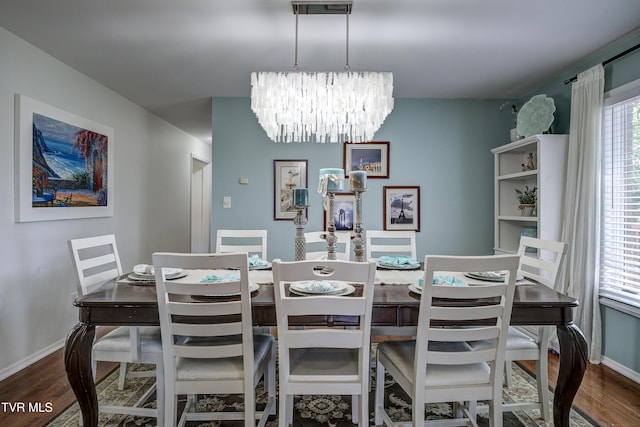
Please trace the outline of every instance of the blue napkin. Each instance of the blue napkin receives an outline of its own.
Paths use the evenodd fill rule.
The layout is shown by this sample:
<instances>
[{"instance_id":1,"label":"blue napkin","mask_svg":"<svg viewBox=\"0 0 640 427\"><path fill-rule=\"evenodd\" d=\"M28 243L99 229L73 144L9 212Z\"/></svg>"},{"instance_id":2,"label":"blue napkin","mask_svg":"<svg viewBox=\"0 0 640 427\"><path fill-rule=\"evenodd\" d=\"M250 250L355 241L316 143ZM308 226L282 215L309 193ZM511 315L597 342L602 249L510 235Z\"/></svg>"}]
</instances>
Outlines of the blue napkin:
<instances>
[{"instance_id":1,"label":"blue napkin","mask_svg":"<svg viewBox=\"0 0 640 427\"><path fill-rule=\"evenodd\" d=\"M260 259L258 255L252 255L249 259L248 263L249 267L269 266L269 262L261 259Z\"/></svg>"},{"instance_id":2,"label":"blue napkin","mask_svg":"<svg viewBox=\"0 0 640 427\"><path fill-rule=\"evenodd\" d=\"M419 266L419 262L409 256L382 256L377 260L381 265L396 266Z\"/></svg>"},{"instance_id":3,"label":"blue napkin","mask_svg":"<svg viewBox=\"0 0 640 427\"><path fill-rule=\"evenodd\" d=\"M234 275L230 274L226 274L225 276L221 277L217 275L210 275L203 277L200 281L200 283L216 283L223 282L236 281L240 279L239 276Z\"/></svg>"},{"instance_id":4,"label":"blue napkin","mask_svg":"<svg viewBox=\"0 0 640 427\"><path fill-rule=\"evenodd\" d=\"M467 283L455 277L451 276L433 276L433 284L443 286L468 286ZM417 287L422 290L423 284L423 280L421 277L418 281Z\"/></svg>"}]
</instances>

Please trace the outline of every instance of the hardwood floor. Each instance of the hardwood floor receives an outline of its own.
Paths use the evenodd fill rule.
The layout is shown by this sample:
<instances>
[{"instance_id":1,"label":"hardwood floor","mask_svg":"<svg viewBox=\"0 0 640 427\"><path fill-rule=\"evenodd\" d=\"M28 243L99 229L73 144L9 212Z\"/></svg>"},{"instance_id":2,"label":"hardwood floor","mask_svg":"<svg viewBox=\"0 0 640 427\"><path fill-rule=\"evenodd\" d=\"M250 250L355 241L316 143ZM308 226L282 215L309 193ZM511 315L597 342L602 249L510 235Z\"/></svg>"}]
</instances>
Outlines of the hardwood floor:
<instances>
[{"instance_id":1,"label":"hardwood floor","mask_svg":"<svg viewBox=\"0 0 640 427\"><path fill-rule=\"evenodd\" d=\"M60 350L19 372L0 383L0 426L25 427L37 427L45 425L74 402L75 398L67 382L63 361L63 351ZM602 426L611 427L640 427L640 385L602 365L589 365L582 384L574 403L591 418ZM550 383L554 387L558 369L558 356L550 355L549 372ZM101 379L118 367L115 363L99 363L97 377ZM40 412L29 411L29 405L40 404ZM524 362L525 367L531 371L535 370L534 362ZM25 406L22 410L21 403Z\"/></svg>"}]
</instances>

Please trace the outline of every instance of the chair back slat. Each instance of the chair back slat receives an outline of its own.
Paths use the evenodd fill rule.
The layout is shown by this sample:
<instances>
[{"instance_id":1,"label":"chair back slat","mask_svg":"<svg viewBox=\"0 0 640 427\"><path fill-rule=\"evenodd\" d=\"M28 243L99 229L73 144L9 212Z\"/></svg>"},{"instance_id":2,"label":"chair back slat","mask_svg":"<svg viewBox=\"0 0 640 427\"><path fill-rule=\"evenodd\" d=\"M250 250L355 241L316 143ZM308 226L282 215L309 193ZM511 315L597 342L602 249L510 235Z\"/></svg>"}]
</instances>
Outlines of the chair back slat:
<instances>
[{"instance_id":1,"label":"chair back slat","mask_svg":"<svg viewBox=\"0 0 640 427\"><path fill-rule=\"evenodd\" d=\"M178 336L206 337L211 336L222 337L240 335L242 334L242 322L230 322L218 324L209 324L211 323L203 324L181 323L174 322L173 332Z\"/></svg>"},{"instance_id":2,"label":"chair back slat","mask_svg":"<svg viewBox=\"0 0 640 427\"><path fill-rule=\"evenodd\" d=\"M343 330L339 329L333 330L326 330L289 330L286 334L287 345L291 348L308 348L320 346L330 348L359 348L362 346L363 334L362 330L357 329L351 330Z\"/></svg>"},{"instance_id":3,"label":"chair back slat","mask_svg":"<svg viewBox=\"0 0 640 427\"><path fill-rule=\"evenodd\" d=\"M454 329L446 328L431 328L429 332L431 336L431 341L448 342L446 341L458 342L473 341L498 338L500 332L500 328L493 326L486 326L488 327L466 328L458 328Z\"/></svg>"},{"instance_id":4,"label":"chair back slat","mask_svg":"<svg viewBox=\"0 0 640 427\"><path fill-rule=\"evenodd\" d=\"M366 245L365 243L366 260L375 259L381 256L388 255L408 255L415 259L417 258L416 243L416 235L415 231L401 230L367 230L365 235Z\"/></svg>"},{"instance_id":5,"label":"chair back slat","mask_svg":"<svg viewBox=\"0 0 640 427\"><path fill-rule=\"evenodd\" d=\"M340 296L312 296L304 297L304 300L298 296L288 297L287 303L283 308L283 314L290 316L315 315L363 315L367 309L367 305L365 299L355 298L344 298Z\"/></svg>"},{"instance_id":6,"label":"chair back slat","mask_svg":"<svg viewBox=\"0 0 640 427\"><path fill-rule=\"evenodd\" d=\"M246 252L250 256L255 254L259 255L262 260L267 260L267 230L243 230L219 229L216 233L216 253L231 253Z\"/></svg>"},{"instance_id":7,"label":"chair back slat","mask_svg":"<svg viewBox=\"0 0 640 427\"><path fill-rule=\"evenodd\" d=\"M204 359L217 359L243 356L243 343L238 344L209 346L199 345L175 345L174 352L175 356L180 357Z\"/></svg>"}]
</instances>

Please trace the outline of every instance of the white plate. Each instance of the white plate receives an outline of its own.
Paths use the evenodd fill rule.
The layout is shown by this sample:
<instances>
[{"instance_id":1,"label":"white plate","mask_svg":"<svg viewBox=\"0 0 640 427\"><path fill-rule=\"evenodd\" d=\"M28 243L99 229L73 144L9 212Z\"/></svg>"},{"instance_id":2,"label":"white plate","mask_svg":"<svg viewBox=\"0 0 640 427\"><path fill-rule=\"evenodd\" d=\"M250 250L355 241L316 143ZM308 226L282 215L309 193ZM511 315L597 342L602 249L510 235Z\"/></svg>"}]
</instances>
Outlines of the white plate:
<instances>
[{"instance_id":1,"label":"white plate","mask_svg":"<svg viewBox=\"0 0 640 427\"><path fill-rule=\"evenodd\" d=\"M480 280L498 282L503 282L507 274L503 272L491 271L485 272L470 272L464 273L464 276L475 279Z\"/></svg>"},{"instance_id":2,"label":"white plate","mask_svg":"<svg viewBox=\"0 0 640 427\"><path fill-rule=\"evenodd\" d=\"M411 284L409 285L408 286L409 290L413 292L418 294L422 294L422 289L420 288L415 284Z\"/></svg>"},{"instance_id":3,"label":"white plate","mask_svg":"<svg viewBox=\"0 0 640 427\"><path fill-rule=\"evenodd\" d=\"M345 284L343 289L339 292L319 294L320 293L309 293L301 291L298 291L294 288L290 287L290 292L297 295L302 296L342 296L351 294L355 291L355 287L349 284Z\"/></svg>"},{"instance_id":4,"label":"white plate","mask_svg":"<svg viewBox=\"0 0 640 427\"><path fill-rule=\"evenodd\" d=\"M377 268L383 269L394 270L413 270L420 269L420 264L414 265L395 265L381 264L380 262L376 262Z\"/></svg>"},{"instance_id":5,"label":"white plate","mask_svg":"<svg viewBox=\"0 0 640 427\"><path fill-rule=\"evenodd\" d=\"M292 282L289 288L299 293L312 294L317 294L321 295L325 294L329 295L343 292L347 285L346 283L338 281L318 280L310 280L306 281L302 281Z\"/></svg>"},{"instance_id":6,"label":"white plate","mask_svg":"<svg viewBox=\"0 0 640 427\"><path fill-rule=\"evenodd\" d=\"M130 273L127 277L131 280L145 282L155 282L155 277L154 275L135 273ZM183 271L178 271L178 272L167 275L167 280L172 280L188 276L187 273Z\"/></svg>"},{"instance_id":7,"label":"white plate","mask_svg":"<svg viewBox=\"0 0 640 427\"><path fill-rule=\"evenodd\" d=\"M215 294L211 294L192 296L193 299L197 299L201 298L205 299L210 298L221 298L238 296L240 295L239 291L238 293ZM259 284L255 283L250 283L249 285L249 289L250 293L252 293L258 290L260 286Z\"/></svg>"}]
</instances>

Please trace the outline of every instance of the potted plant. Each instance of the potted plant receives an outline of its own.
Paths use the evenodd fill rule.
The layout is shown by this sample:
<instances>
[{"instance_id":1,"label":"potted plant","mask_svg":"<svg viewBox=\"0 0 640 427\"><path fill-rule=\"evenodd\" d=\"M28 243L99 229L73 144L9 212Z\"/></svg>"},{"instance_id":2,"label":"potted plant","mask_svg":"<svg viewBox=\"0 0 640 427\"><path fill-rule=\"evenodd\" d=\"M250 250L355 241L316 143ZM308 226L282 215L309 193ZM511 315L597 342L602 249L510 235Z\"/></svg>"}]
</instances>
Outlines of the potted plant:
<instances>
[{"instance_id":1,"label":"potted plant","mask_svg":"<svg viewBox=\"0 0 640 427\"><path fill-rule=\"evenodd\" d=\"M519 208L522 216L532 216L536 205L537 199L537 188L535 187L529 188L526 184L524 190L515 189L516 194L518 198L519 204L518 208Z\"/></svg>"}]
</instances>

